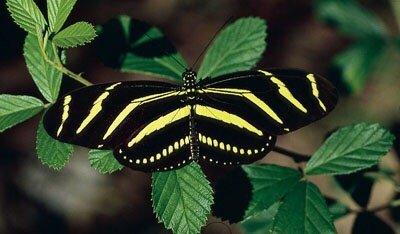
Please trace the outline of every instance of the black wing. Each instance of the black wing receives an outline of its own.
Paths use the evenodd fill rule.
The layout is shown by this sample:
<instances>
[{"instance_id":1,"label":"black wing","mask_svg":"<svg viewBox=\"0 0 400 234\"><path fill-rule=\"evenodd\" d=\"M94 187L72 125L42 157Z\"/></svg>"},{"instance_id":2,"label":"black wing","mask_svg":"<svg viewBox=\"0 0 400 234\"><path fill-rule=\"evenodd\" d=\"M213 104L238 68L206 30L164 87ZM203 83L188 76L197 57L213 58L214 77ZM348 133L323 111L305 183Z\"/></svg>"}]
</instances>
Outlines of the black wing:
<instances>
[{"instance_id":1,"label":"black wing","mask_svg":"<svg viewBox=\"0 0 400 234\"><path fill-rule=\"evenodd\" d=\"M276 141L276 136L265 133L260 129L250 122L246 120L245 116L240 116L222 109L219 109L212 105L213 100L206 97L196 105L195 111L196 115L196 128L198 132L198 136L200 149L200 160L213 164L222 165L231 165L252 163L262 158L273 149Z\"/></svg>"},{"instance_id":2,"label":"black wing","mask_svg":"<svg viewBox=\"0 0 400 234\"><path fill-rule=\"evenodd\" d=\"M197 129L199 133L201 159L207 162L225 165L251 163L262 158L273 149L276 141L276 135L283 134L295 130L321 118L333 109L337 101L336 89L326 80L319 76L298 70L272 70L268 71L252 71L240 72L205 80L199 82L201 102L196 106Z\"/></svg>"},{"instance_id":3,"label":"black wing","mask_svg":"<svg viewBox=\"0 0 400 234\"><path fill-rule=\"evenodd\" d=\"M198 83L201 88L201 97L207 99L211 106L217 109L226 111L242 117L259 128L262 132L274 135L284 134L293 131L309 124L325 116L335 107L338 98L336 90L327 80L317 75L303 71L290 69L285 70L281 69L274 69L267 71L248 71L235 73L201 81Z\"/></svg>"},{"instance_id":4,"label":"black wing","mask_svg":"<svg viewBox=\"0 0 400 234\"><path fill-rule=\"evenodd\" d=\"M149 171L180 166L183 161L177 153L185 151L186 141L178 150L174 148L174 154L168 151L170 157L157 158L157 153L162 153L164 148L168 149L171 143L166 140L173 136L181 136L180 140L187 131L183 128L172 128L178 123L183 125L184 117L177 121L173 120L181 111L183 104L180 97L181 93L178 85L161 82L149 81L133 81L95 85L76 90L63 97L48 110L44 118L44 125L49 135L60 141L91 148L102 149L113 149L116 157L123 165L138 170ZM146 129L146 135L142 137L141 141L125 149L124 145L137 135L142 129ZM159 126L148 128L150 124L166 115L163 121L158 121ZM141 165L135 162L140 159ZM120 153L123 148L123 155Z\"/></svg>"},{"instance_id":5,"label":"black wing","mask_svg":"<svg viewBox=\"0 0 400 234\"><path fill-rule=\"evenodd\" d=\"M190 154L189 125L190 106L183 105L149 121L131 135L114 150L114 154L117 160L123 164L135 170L139 170L147 172L172 170L182 167L190 163L192 159Z\"/></svg>"}]
</instances>

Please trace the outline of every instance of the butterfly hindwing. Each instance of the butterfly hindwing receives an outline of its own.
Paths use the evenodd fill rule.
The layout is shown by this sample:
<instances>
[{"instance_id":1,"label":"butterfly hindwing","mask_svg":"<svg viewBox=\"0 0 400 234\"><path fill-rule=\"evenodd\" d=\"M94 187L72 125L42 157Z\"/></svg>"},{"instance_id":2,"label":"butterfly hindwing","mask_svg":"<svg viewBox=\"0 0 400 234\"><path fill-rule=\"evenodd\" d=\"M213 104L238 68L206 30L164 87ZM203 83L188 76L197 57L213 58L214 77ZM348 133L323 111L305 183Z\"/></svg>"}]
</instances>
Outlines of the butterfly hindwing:
<instances>
[{"instance_id":1,"label":"butterfly hindwing","mask_svg":"<svg viewBox=\"0 0 400 234\"><path fill-rule=\"evenodd\" d=\"M146 123L151 119L175 108L180 105L179 92L176 85L162 82L148 81L131 81L127 82L122 82L89 86L73 91L57 101L46 113L44 119L44 125L49 135L60 141L91 148L113 149L131 135L138 128Z\"/></svg>"},{"instance_id":2,"label":"butterfly hindwing","mask_svg":"<svg viewBox=\"0 0 400 234\"><path fill-rule=\"evenodd\" d=\"M208 98L215 108L225 110L243 117L250 122L255 124L260 127L263 131L274 135L278 135L293 131L319 119L325 116L333 109L337 102L337 96L336 89L326 80L320 76L299 70L289 69L273 69L268 71L251 71L239 72L201 81L199 83L202 97Z\"/></svg>"},{"instance_id":3,"label":"butterfly hindwing","mask_svg":"<svg viewBox=\"0 0 400 234\"><path fill-rule=\"evenodd\" d=\"M189 133L189 124L190 106L182 103L181 106L154 118L149 121L137 130L114 150L114 154L117 160L122 164L135 170L139 170L147 172L162 171L176 169L184 166L190 163L191 159Z\"/></svg>"},{"instance_id":4,"label":"butterfly hindwing","mask_svg":"<svg viewBox=\"0 0 400 234\"><path fill-rule=\"evenodd\" d=\"M267 133L262 132L258 127L249 122L243 117L207 105L208 99L203 99L204 103L196 105L196 128L198 132L199 145L200 149L200 160L213 164L220 165L226 165L247 164L258 160L262 158L273 149L276 141L276 137Z\"/></svg>"}]
</instances>

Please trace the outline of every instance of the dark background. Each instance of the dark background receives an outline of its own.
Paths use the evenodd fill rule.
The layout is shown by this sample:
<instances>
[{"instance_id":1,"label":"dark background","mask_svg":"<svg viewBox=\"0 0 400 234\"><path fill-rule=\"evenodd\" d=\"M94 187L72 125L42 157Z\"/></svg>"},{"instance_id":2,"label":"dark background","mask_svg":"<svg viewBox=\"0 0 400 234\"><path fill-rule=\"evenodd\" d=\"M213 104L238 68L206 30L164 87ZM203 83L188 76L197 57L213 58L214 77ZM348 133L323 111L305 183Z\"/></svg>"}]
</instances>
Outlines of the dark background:
<instances>
[{"instance_id":1,"label":"dark background","mask_svg":"<svg viewBox=\"0 0 400 234\"><path fill-rule=\"evenodd\" d=\"M89 166L86 149L77 148L68 166L59 173L42 166L35 155L35 133L39 116L0 134L0 233L168 233L156 219L151 209L149 175L127 169L109 176L100 175ZM317 21L313 13L312 0L222 0L214 1L192 0L79 0L68 21L86 20L94 24L101 24L118 14L126 14L160 27L191 65L216 31L229 17L258 16L268 21L268 47L258 67L294 67L313 71L334 80L341 79L330 67L332 57L344 49L352 41L333 29ZM388 69L383 65L393 60L382 62L377 74L372 75L361 93L350 95L343 92L337 109L326 118L294 133L279 138L278 145L311 155L323 141L325 134L336 127L360 121L375 122L391 127L399 120L400 82L398 78L399 68L395 66ZM0 93L27 94L41 97L27 71L22 54L22 47L25 33L12 22L3 1L0 6ZM68 51L68 66L71 70L84 73L84 77L94 83L119 80L145 78L141 75L119 73L101 65L90 45ZM397 32L392 10L387 1L373 0L361 2L381 17L393 32ZM395 192L389 185L382 182L374 186L370 206L377 206L388 201ZM350 206L354 206L353 202L335 189L329 178L312 178L319 185L323 193L346 201ZM349 233L355 215L350 215L335 222L339 233ZM289 166L295 165L290 159L271 153L263 161ZM214 223L203 229L203 233L229 233L227 227L219 223ZM397 169L398 159L392 153L381 162L385 167ZM395 226L385 210L377 214L391 225ZM231 232L241 233L239 225L230 225ZM207 173L221 176L225 171L214 169ZM210 217L209 223L220 221ZM36 1L43 8L45 1Z\"/></svg>"}]
</instances>

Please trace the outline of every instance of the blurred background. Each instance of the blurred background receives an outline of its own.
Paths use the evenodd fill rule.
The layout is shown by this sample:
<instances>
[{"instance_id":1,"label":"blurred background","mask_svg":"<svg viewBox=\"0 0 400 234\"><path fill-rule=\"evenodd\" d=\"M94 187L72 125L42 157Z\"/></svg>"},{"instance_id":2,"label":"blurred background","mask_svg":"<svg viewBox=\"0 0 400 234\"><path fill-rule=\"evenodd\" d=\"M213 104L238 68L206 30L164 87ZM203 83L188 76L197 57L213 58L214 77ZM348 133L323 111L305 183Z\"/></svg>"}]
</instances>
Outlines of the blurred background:
<instances>
[{"instance_id":1,"label":"blurred background","mask_svg":"<svg viewBox=\"0 0 400 234\"><path fill-rule=\"evenodd\" d=\"M122 13L158 26L176 46L178 50L191 65L213 35L229 17L258 16L268 21L268 46L259 68L284 67L300 68L318 73L330 79L340 90L340 101L336 109L326 118L291 134L279 137L278 145L305 154L312 154L323 142L328 132L344 125L363 121L380 123L400 135L400 66L400 50L398 9L400 1L376 0L359 1L359 9L342 8L321 6L310 0L223 0L215 1L193 0L79 0L69 21L85 20L95 24L101 24ZM59 173L42 166L35 155L35 135L39 116L4 132L0 136L0 233L169 233L158 223L152 211L150 197L150 175L126 169L109 176L100 175L91 168L87 159L87 149L78 148L67 166ZM28 73L22 55L22 49L25 33L12 22L3 1L0 6L0 93L40 95ZM68 51L68 67L77 72L83 72L85 78L94 83L145 78L141 75L119 73L101 64L92 45ZM384 180L379 180L371 186L372 192L367 207L376 207L386 203L396 195L395 187ZM312 177L326 196L337 198L356 210L358 205L332 182L332 178ZM209 225L203 229L202 233L243 233L239 224L226 225L219 223L220 219L210 216ZM356 215L350 214L338 219L335 223L339 233L350 233ZM399 171L398 155L393 149L379 166L395 172ZM271 152L263 161L288 166L296 166L291 159ZM376 213L387 225L399 230L393 212L385 210ZM365 37L360 37L357 32L363 25L367 28L371 26L370 20L378 20L377 32ZM207 175L214 182L229 170L217 168L207 168ZM64 89L71 89L75 84L64 78ZM343 27L342 20L352 22L354 27ZM43 9L46 1L36 1Z\"/></svg>"}]
</instances>

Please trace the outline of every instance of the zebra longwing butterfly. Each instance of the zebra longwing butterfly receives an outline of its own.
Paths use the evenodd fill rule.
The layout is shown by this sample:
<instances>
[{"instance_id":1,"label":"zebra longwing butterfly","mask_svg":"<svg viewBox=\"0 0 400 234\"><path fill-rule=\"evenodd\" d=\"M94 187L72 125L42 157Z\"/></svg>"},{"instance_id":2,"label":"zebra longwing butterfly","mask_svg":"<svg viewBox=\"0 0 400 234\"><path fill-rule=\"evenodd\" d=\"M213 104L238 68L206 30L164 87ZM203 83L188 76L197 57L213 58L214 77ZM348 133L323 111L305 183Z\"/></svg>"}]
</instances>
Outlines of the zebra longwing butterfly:
<instances>
[{"instance_id":1,"label":"zebra longwing butterfly","mask_svg":"<svg viewBox=\"0 0 400 234\"><path fill-rule=\"evenodd\" d=\"M177 169L195 160L221 165L244 164L253 162L262 158L274 148L276 136L296 130L327 115L337 104L337 93L335 88L325 79L317 75L300 70L288 69L273 69L267 71L259 70L238 72L213 78L207 78L197 82L196 73L192 70L188 70L183 73L183 85L178 83L153 81L130 81L89 86L73 91L60 99L45 113L44 122L45 128L50 135L60 141L95 149L112 149L117 160L123 165L133 169L148 172Z\"/></svg>"}]
</instances>

